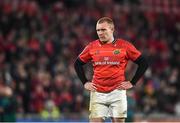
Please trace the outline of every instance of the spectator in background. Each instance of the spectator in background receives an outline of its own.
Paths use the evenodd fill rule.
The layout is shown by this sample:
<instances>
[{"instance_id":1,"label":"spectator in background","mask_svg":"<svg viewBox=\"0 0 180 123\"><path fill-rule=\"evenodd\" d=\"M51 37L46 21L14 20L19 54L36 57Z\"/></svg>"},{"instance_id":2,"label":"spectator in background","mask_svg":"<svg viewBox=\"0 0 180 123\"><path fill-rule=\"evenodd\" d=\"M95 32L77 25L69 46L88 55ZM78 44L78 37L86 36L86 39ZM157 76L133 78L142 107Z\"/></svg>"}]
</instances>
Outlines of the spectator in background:
<instances>
[{"instance_id":1,"label":"spectator in background","mask_svg":"<svg viewBox=\"0 0 180 123\"><path fill-rule=\"evenodd\" d=\"M54 100L47 100L45 103L44 107L42 111L40 113L44 121L45 120L46 121L47 120L51 121L55 121L59 119L60 117L60 112L58 108L53 101Z\"/></svg>"},{"instance_id":2,"label":"spectator in background","mask_svg":"<svg viewBox=\"0 0 180 123\"><path fill-rule=\"evenodd\" d=\"M11 88L5 84L5 80L2 78L4 78L2 73L0 73L0 122L15 122L16 120L16 99L13 95L13 91L12 88Z\"/></svg>"}]
</instances>

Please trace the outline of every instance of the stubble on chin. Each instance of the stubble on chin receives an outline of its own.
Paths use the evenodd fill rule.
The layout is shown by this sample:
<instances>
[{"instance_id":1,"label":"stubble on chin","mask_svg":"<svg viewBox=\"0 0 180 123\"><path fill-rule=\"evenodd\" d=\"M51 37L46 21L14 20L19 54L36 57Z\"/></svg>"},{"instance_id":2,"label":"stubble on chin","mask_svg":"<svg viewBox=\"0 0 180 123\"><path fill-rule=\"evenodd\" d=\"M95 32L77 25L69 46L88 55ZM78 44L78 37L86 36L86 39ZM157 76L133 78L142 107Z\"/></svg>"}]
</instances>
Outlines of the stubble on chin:
<instances>
[{"instance_id":1,"label":"stubble on chin","mask_svg":"<svg viewBox=\"0 0 180 123\"><path fill-rule=\"evenodd\" d=\"M103 43L107 43L109 41L103 40L100 39L101 42Z\"/></svg>"}]
</instances>

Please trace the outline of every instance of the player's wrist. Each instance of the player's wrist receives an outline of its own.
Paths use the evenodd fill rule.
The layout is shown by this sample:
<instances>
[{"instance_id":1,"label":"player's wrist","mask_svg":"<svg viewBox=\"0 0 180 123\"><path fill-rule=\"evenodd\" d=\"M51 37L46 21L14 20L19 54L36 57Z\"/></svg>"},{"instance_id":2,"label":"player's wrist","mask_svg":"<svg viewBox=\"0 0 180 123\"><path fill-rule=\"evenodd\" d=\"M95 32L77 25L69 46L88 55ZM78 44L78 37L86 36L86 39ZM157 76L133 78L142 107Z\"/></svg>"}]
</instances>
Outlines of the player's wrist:
<instances>
[{"instance_id":1,"label":"player's wrist","mask_svg":"<svg viewBox=\"0 0 180 123\"><path fill-rule=\"evenodd\" d=\"M84 85L90 82L88 81L87 80L84 84Z\"/></svg>"},{"instance_id":2,"label":"player's wrist","mask_svg":"<svg viewBox=\"0 0 180 123\"><path fill-rule=\"evenodd\" d=\"M136 82L133 82L132 80L128 81L133 85L131 86L136 86Z\"/></svg>"},{"instance_id":3,"label":"player's wrist","mask_svg":"<svg viewBox=\"0 0 180 123\"><path fill-rule=\"evenodd\" d=\"M89 84L91 82L88 81L84 83L84 87L86 88Z\"/></svg>"},{"instance_id":4,"label":"player's wrist","mask_svg":"<svg viewBox=\"0 0 180 123\"><path fill-rule=\"evenodd\" d=\"M136 86L136 83L133 83L132 81L128 81L132 84L133 87Z\"/></svg>"}]
</instances>

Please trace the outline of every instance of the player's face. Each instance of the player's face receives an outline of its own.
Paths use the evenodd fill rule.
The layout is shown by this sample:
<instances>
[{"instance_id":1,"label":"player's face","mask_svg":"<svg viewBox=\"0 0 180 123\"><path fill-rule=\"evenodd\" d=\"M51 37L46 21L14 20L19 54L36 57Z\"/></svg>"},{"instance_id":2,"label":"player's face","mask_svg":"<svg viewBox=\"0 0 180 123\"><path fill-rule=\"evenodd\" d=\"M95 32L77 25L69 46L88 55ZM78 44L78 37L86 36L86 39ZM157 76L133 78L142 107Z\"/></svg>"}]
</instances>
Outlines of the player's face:
<instances>
[{"instance_id":1,"label":"player's face","mask_svg":"<svg viewBox=\"0 0 180 123\"><path fill-rule=\"evenodd\" d=\"M111 27L113 26L107 23L108 22L105 22L101 23L97 23L96 28L97 34L101 42L107 43L108 42L112 42L110 41L114 38L113 37L114 28Z\"/></svg>"}]
</instances>

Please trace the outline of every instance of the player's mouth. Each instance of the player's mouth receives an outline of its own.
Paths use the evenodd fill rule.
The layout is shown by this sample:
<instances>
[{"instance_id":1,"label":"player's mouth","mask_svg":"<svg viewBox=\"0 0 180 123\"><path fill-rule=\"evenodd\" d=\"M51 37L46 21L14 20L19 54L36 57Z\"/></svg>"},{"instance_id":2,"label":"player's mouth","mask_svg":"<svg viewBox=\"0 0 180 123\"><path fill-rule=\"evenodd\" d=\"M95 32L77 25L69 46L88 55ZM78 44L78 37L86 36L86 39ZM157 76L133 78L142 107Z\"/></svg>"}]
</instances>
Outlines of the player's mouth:
<instances>
[{"instance_id":1,"label":"player's mouth","mask_svg":"<svg viewBox=\"0 0 180 123\"><path fill-rule=\"evenodd\" d=\"M100 39L105 39L105 36L99 36Z\"/></svg>"}]
</instances>

